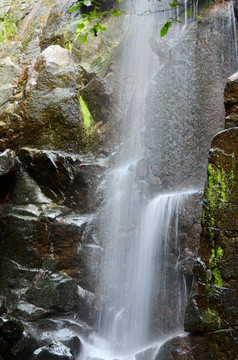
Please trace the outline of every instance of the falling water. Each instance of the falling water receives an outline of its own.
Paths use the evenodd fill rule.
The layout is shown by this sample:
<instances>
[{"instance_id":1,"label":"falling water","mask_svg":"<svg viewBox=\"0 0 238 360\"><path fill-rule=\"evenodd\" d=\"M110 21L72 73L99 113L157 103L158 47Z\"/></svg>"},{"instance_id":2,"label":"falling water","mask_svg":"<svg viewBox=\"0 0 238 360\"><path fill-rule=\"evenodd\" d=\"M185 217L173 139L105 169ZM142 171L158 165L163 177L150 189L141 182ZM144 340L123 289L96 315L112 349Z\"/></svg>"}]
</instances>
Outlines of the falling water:
<instances>
[{"instance_id":1,"label":"falling water","mask_svg":"<svg viewBox=\"0 0 238 360\"><path fill-rule=\"evenodd\" d=\"M195 191L171 192L171 185L169 194L160 194L150 201L151 193L148 184L149 169L146 159L148 154L144 143L146 136L146 104L147 88L158 70L163 67L168 58L163 52L157 53L153 50L155 39L159 39L158 30L158 23L166 14L161 15L159 20L158 13L150 16L141 16L148 8L148 0L127 1L132 7L125 9L131 18L129 34L120 59L122 66L120 70L122 78L121 94L118 105L122 110L118 117L121 130L121 142L117 149L117 156L114 160L114 168L110 167L106 180L106 199L99 216L101 242L104 252L102 257L98 282L96 307L98 311L98 320L95 326L97 332L91 336L91 344L84 347L82 359L93 358L114 359L131 357L154 342L182 329L182 318L187 296L185 279L177 270L176 260L180 254L179 225L179 214L186 201ZM174 152L182 153L184 145L182 141L172 147ZM172 39L180 41L178 27L174 26ZM162 148L158 156L164 159L162 129L159 140ZM182 166L178 172L178 179L173 183L175 190L183 172ZM169 47L174 42L170 37L167 41ZM181 28L185 31L188 20L186 12L186 24ZM165 48L165 43L161 41L161 49ZM199 184L203 183L205 177L202 177ZM152 152L153 146L147 148ZM151 11L155 10L152 3ZM166 125L169 120L167 116Z\"/></svg>"}]
</instances>

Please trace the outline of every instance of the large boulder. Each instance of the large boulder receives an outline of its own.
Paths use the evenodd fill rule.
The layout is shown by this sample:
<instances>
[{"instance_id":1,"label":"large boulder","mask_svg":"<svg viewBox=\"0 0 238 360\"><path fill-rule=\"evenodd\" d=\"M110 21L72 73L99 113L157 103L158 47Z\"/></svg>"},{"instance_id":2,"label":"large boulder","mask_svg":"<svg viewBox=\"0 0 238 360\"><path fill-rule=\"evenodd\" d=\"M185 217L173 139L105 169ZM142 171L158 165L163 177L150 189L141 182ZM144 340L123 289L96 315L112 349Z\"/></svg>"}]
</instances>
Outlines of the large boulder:
<instances>
[{"instance_id":1,"label":"large boulder","mask_svg":"<svg viewBox=\"0 0 238 360\"><path fill-rule=\"evenodd\" d=\"M237 355L237 330L222 330L213 333L201 334L192 334L177 336L170 339L163 344L158 351L156 356L153 358L156 360L192 360L217 359L221 360L236 359Z\"/></svg>"},{"instance_id":2,"label":"large boulder","mask_svg":"<svg viewBox=\"0 0 238 360\"><path fill-rule=\"evenodd\" d=\"M65 205L76 210L81 213L89 212L92 207L92 195L104 171L104 166L100 165L96 162L85 159L79 156L59 151L51 151L41 150L24 147L20 150L18 154L20 161L31 177L39 186L45 195L59 205Z\"/></svg>"},{"instance_id":3,"label":"large boulder","mask_svg":"<svg viewBox=\"0 0 238 360\"><path fill-rule=\"evenodd\" d=\"M75 280L63 273L53 273L48 271L40 270L34 279L31 285L25 294L25 298L31 303L37 306L41 307L45 309L67 311L71 310L75 305L75 301L76 293L77 289Z\"/></svg>"},{"instance_id":4,"label":"large boulder","mask_svg":"<svg viewBox=\"0 0 238 360\"><path fill-rule=\"evenodd\" d=\"M1 119L3 123L8 124L7 132L2 133L2 143L6 146L7 143L11 148L23 145L27 145L53 147L64 150L77 150L82 149L85 145L84 141L85 129L81 116L77 83L78 72L72 60L68 51L58 45L51 45L40 54L35 62L32 66L26 68L20 76L18 83L18 88L24 90L24 98L3 111ZM8 139L6 133L12 132L12 137Z\"/></svg>"}]
</instances>

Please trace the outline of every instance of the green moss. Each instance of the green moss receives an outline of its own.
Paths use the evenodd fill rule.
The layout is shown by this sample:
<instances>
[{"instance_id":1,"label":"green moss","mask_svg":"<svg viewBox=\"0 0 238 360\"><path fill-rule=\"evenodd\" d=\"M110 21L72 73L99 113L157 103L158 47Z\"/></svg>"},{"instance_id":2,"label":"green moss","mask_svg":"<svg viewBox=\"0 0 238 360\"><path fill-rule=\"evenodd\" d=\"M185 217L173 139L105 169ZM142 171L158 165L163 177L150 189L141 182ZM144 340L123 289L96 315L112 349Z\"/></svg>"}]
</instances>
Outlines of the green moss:
<instances>
[{"instance_id":1,"label":"green moss","mask_svg":"<svg viewBox=\"0 0 238 360\"><path fill-rule=\"evenodd\" d=\"M86 103L83 99L81 95L79 98L79 100L80 104L83 115L83 117L84 123L87 128L89 128L91 124L91 116L90 112Z\"/></svg>"},{"instance_id":2,"label":"green moss","mask_svg":"<svg viewBox=\"0 0 238 360\"><path fill-rule=\"evenodd\" d=\"M16 21L15 17L9 17L9 15L7 13L4 18L0 23L0 43L4 42L5 41L13 40L17 33L17 28Z\"/></svg>"},{"instance_id":3,"label":"green moss","mask_svg":"<svg viewBox=\"0 0 238 360\"><path fill-rule=\"evenodd\" d=\"M209 205L211 210L213 210L218 206L223 206L225 202L226 204L228 201L227 181L226 176L224 170L217 167L215 168L210 162L208 165L208 182L207 197L210 203Z\"/></svg>"},{"instance_id":4,"label":"green moss","mask_svg":"<svg viewBox=\"0 0 238 360\"><path fill-rule=\"evenodd\" d=\"M215 267L212 272L213 274L215 285L220 286L218 287L222 287L223 285L223 280L221 274L221 273L218 267Z\"/></svg>"},{"instance_id":5,"label":"green moss","mask_svg":"<svg viewBox=\"0 0 238 360\"><path fill-rule=\"evenodd\" d=\"M220 257L220 260L223 256L223 250L220 245L217 250L217 255L219 259Z\"/></svg>"},{"instance_id":6,"label":"green moss","mask_svg":"<svg viewBox=\"0 0 238 360\"><path fill-rule=\"evenodd\" d=\"M203 317L204 321L210 325L212 329L221 329L221 320L219 315L217 311L213 310L212 311L209 307L203 314Z\"/></svg>"},{"instance_id":7,"label":"green moss","mask_svg":"<svg viewBox=\"0 0 238 360\"><path fill-rule=\"evenodd\" d=\"M211 256L209 260L209 269L211 270L213 278L214 284L221 287L223 286L223 281L220 270L219 269L219 264L221 263L223 255L223 250L220 245L216 248L218 249L212 248L212 252ZM214 244L213 245L214 247ZM208 282L208 279L207 280Z\"/></svg>"}]
</instances>

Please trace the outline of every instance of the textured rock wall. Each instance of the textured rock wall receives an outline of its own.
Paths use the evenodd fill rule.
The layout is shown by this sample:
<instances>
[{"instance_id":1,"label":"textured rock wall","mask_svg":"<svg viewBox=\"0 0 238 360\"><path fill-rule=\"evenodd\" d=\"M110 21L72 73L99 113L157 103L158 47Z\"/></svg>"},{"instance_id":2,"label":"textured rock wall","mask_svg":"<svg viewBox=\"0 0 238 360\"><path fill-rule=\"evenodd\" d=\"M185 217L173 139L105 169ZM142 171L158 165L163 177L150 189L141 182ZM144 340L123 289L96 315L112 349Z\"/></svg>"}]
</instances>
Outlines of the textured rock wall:
<instances>
[{"instance_id":1,"label":"textured rock wall","mask_svg":"<svg viewBox=\"0 0 238 360\"><path fill-rule=\"evenodd\" d=\"M0 46L0 262L0 359L73 359L78 356L81 346L79 337L87 335L94 320L94 281L89 273L98 268L98 262L90 263L91 253L95 252L100 254L101 250L93 223L94 213L102 201L102 190L96 190L104 175L106 165L105 156L111 151L115 129L111 119L115 104L116 82L110 68L114 66L114 58L123 35L112 21L109 25L112 31L94 41L89 39L86 49L74 35L80 13L69 14L68 10L75 2L71 0L15 0L2 0L0 6ZM1 34L7 34L9 24L15 29L14 36L5 36L1 41ZM85 108L89 111L90 125L85 123ZM84 100L85 107L81 105L80 98ZM24 321L24 327L18 320Z\"/></svg>"},{"instance_id":2,"label":"textured rock wall","mask_svg":"<svg viewBox=\"0 0 238 360\"><path fill-rule=\"evenodd\" d=\"M185 331L190 332L189 335L174 338L162 346L156 359L192 359L196 360L204 359L204 354L211 359L237 359L238 349L237 341L238 309L237 305L238 287L238 265L237 246L238 216L237 212L238 198L237 190L238 176L237 168L238 154L238 131L236 127L228 128L230 122L234 125L238 100L237 86L238 82L238 73L228 79L225 89L226 123L227 129L217 134L212 141L208 165L207 182L203 205L202 224L202 231L200 239L199 257L195 263L194 268L195 281L189 298L185 316Z\"/></svg>"},{"instance_id":3,"label":"textured rock wall","mask_svg":"<svg viewBox=\"0 0 238 360\"><path fill-rule=\"evenodd\" d=\"M80 13L68 14L74 0L2 0L0 6L0 29L6 29L6 15L9 19L15 35L4 38L0 45L0 252L0 359L76 359L81 347L80 337L89 335L95 315L94 302L94 291L100 257L103 251L98 232L100 218L94 214L103 200L104 173L108 163L118 156L116 152L107 158L115 149L115 141L119 138L121 125L133 99L133 94L127 99L122 95L124 109L117 109L119 66L118 55L122 46L122 40L130 25L118 20L106 19L108 31L95 38L90 38L85 47L74 35ZM166 120L171 115L166 111L161 115L161 100L174 86L174 74L161 95L160 83L166 84L166 78L173 68L180 69L187 49L191 50L198 40L197 52L194 56L200 58L200 67L193 78L197 92L206 88L207 82L201 85L202 59L198 50L205 41L207 34L201 36L199 27L186 37L186 44L169 50L181 55L177 62L163 67L150 84L148 104L149 109L146 129L147 137L148 161L141 159L136 168L140 182L148 181L151 187L150 197L161 190L174 190L175 184L171 172L182 152L181 148L170 164L168 174L157 165L162 163L161 144L157 142L161 131L159 124L163 124L162 134L170 134ZM200 194L196 193L181 216L180 233L182 241L179 268L182 273L191 276L194 257L197 253L197 241L200 228L197 222L200 212ZM200 187L203 182L202 172L206 149L202 154L196 153L195 160L201 162L193 175L193 185ZM206 144L209 140L201 125L197 128L186 131L186 141L193 147L196 131ZM153 37L151 46L162 68L170 54L161 54L159 49L164 47ZM91 124L88 128L84 121L85 113L79 102L80 97L84 100L90 113ZM231 64L226 58L218 73L224 79ZM209 136L221 126L221 112L219 120L215 119L209 127ZM175 186L187 187L189 174L181 185L183 174L179 170ZM189 97L190 88L184 92L189 99L185 114L189 116L194 97ZM230 45L218 34L218 42L230 53ZM173 137L166 140L168 153L174 149ZM183 138L184 131L177 120L175 132L179 129L179 139ZM178 78L177 85L186 74L182 72ZM216 102L220 95L219 91L214 96ZM207 55L211 40L204 51ZM21 324L18 319L24 321L25 332ZM180 108L180 118L185 113ZM216 80L221 88L219 75ZM212 54L206 56L211 62ZM205 100L201 97L200 104Z\"/></svg>"}]
</instances>

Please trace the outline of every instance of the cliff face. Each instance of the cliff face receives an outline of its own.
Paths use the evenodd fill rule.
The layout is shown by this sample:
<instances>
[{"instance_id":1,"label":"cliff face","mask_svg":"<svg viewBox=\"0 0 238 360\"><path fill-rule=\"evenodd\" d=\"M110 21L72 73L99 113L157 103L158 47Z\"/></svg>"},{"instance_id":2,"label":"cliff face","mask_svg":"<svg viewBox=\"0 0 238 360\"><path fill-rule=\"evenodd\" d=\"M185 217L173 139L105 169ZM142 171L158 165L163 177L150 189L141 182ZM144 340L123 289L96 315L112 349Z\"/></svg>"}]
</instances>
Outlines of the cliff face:
<instances>
[{"instance_id":1,"label":"cliff face","mask_svg":"<svg viewBox=\"0 0 238 360\"><path fill-rule=\"evenodd\" d=\"M46 359L50 358L72 359L77 356L81 346L79 336L87 335L94 320L94 280L89 274L89 267L98 267L96 259L92 265L89 260L93 251L101 252L94 229L90 223L94 212L102 202L102 192L97 189L105 171L106 155L110 152L116 128L110 120L115 103L116 83L110 68L114 66L114 58L122 36L113 24L110 31L103 39L88 43L86 55L74 35L79 14L70 15L68 11L74 1L4 1L0 4L0 75L1 81L0 104L0 198L1 204L0 224L1 228L0 243L1 252L0 271L0 359ZM75 48L70 52L73 41ZM110 34L110 43L106 37ZM24 321L24 327L18 320Z\"/></svg>"},{"instance_id":2,"label":"cliff face","mask_svg":"<svg viewBox=\"0 0 238 360\"><path fill-rule=\"evenodd\" d=\"M98 223L104 218L99 212L104 199L105 171L109 170L123 145L120 135L123 120L133 101L133 90L129 98L118 92L124 85L118 55L130 31L130 20L105 19L107 31L96 38L92 36L84 46L74 37L80 13L69 14L68 10L74 4L74 0L2 0L0 6L0 247L0 359L76 359L81 349L81 339L90 335L96 315L95 295L101 258L103 252ZM227 56L221 62L219 50L223 46L226 54L233 52L232 41L226 41L225 35L212 25L213 31L209 35L202 22L192 27L182 42L173 47L167 46L152 33L150 37L151 48L159 69L148 85L146 127L141 130L145 137L146 148L145 157L139 160L135 169L143 193L149 198L161 191L171 191L191 186L200 189L203 185L208 147L213 134L222 128L223 112L221 97L225 79L234 67L234 59ZM187 349L190 344L196 344L199 338L209 348L208 335L217 343L228 330L235 333L236 311L234 306L236 286L236 261L235 257L236 223L233 216L223 214L234 214L236 191L236 129L229 129L213 139L215 148L210 155L208 188L204 208L200 260L196 262L194 270L198 279L190 299L186 319L186 330L205 332L204 336L188 337L183 346ZM180 215L181 249L178 268L184 274L191 278L193 264L197 254L200 228L201 189L191 199ZM234 97L236 80L229 83L227 90L227 126L236 124L237 101ZM178 263L171 241L171 267ZM225 344L234 355L232 335ZM164 153L169 155L171 164L166 164ZM187 99L186 105L182 105L182 96ZM214 77L216 81L215 90L211 84ZM162 317L169 313L169 309L164 309ZM187 125L179 119L189 119ZM155 308L155 323L159 316ZM175 339L176 349L181 339ZM208 65L204 70L204 56ZM186 85L191 81L193 90ZM174 127L167 119L173 119ZM216 46L212 48L215 36ZM196 71L190 75L195 66Z\"/></svg>"},{"instance_id":3,"label":"cliff face","mask_svg":"<svg viewBox=\"0 0 238 360\"><path fill-rule=\"evenodd\" d=\"M238 76L235 74L228 79L225 89L226 129L215 136L212 142L209 157L206 189L203 202L202 225L202 231L200 239L199 256L193 267L195 278L185 314L185 331L190 332L188 336L177 337L164 344L160 350L157 359L203 359L205 353L207 358L218 359L232 359L237 357L238 350L237 339L238 310L237 303L238 288L237 284L238 274L237 243L237 226L238 222L237 205L238 197L236 184L238 180L237 166L238 152L238 129L229 125L236 125L238 94Z\"/></svg>"}]
</instances>

